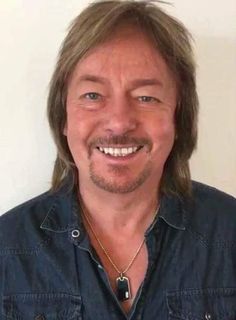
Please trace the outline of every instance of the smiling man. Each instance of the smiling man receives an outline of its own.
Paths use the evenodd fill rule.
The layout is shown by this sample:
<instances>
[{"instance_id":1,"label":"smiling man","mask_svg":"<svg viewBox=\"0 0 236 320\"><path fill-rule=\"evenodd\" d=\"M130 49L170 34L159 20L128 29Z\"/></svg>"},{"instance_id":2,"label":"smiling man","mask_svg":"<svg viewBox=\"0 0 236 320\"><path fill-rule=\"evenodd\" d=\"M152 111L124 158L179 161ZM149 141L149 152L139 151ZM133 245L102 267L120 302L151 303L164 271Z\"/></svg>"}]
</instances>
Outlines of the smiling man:
<instances>
[{"instance_id":1,"label":"smiling man","mask_svg":"<svg viewBox=\"0 0 236 320\"><path fill-rule=\"evenodd\" d=\"M128 198L136 192L145 197L139 201L147 200L146 190L152 190L152 201L156 202L157 189L162 175L164 165L174 144L175 134L174 115L177 102L177 86L175 78L162 57L148 37L141 28L131 25L118 26L114 31L112 37L97 46L78 62L68 83L67 106L67 119L64 130L72 156L79 171L80 193L96 194L100 197L113 197L120 205L125 193ZM117 198L117 194L122 194L122 198Z\"/></svg>"},{"instance_id":2,"label":"smiling man","mask_svg":"<svg viewBox=\"0 0 236 320\"><path fill-rule=\"evenodd\" d=\"M53 319L114 320L131 319L154 320L161 319L232 319L236 318L235 227L236 202L234 198L208 186L190 180L188 161L196 145L197 131L196 127L198 104L195 81L195 67L192 53L189 33L182 24L162 11L156 4L144 1L100 1L89 6L75 19L63 44L55 71L51 81L48 103L48 117L58 152L50 191L12 210L1 217L0 237L1 267L1 319Z\"/></svg>"}]
</instances>

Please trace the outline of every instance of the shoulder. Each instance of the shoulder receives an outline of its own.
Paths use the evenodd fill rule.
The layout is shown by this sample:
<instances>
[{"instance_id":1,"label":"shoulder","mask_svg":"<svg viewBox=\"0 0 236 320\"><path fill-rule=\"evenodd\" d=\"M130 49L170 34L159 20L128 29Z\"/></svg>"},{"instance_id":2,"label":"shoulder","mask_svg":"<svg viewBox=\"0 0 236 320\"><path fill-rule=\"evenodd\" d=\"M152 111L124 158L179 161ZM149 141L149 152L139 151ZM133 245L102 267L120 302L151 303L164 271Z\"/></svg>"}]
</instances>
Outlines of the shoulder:
<instances>
[{"instance_id":1,"label":"shoulder","mask_svg":"<svg viewBox=\"0 0 236 320\"><path fill-rule=\"evenodd\" d=\"M9 223L13 229L15 227L20 224L21 225L29 219L33 217L36 218L42 215L44 210L47 210L50 206L52 198L52 197L49 192L46 192L42 194L23 203L8 211L1 216L0 217L0 228L1 232Z\"/></svg>"},{"instance_id":2,"label":"shoulder","mask_svg":"<svg viewBox=\"0 0 236 320\"><path fill-rule=\"evenodd\" d=\"M193 198L189 207L187 216L188 222L188 227L194 234L203 239L205 243L214 241L214 244L226 244L232 245L232 243L236 243L236 199L232 196L221 191L213 187L197 182L193 182Z\"/></svg>"},{"instance_id":3,"label":"shoulder","mask_svg":"<svg viewBox=\"0 0 236 320\"><path fill-rule=\"evenodd\" d=\"M209 186L205 184L193 181L193 200L197 208L205 210L210 210L210 212L214 211L215 213L224 211L226 215L228 214L230 215L235 213L236 207L236 198L230 195L211 186Z\"/></svg>"},{"instance_id":4,"label":"shoulder","mask_svg":"<svg viewBox=\"0 0 236 320\"><path fill-rule=\"evenodd\" d=\"M46 192L12 209L0 216L0 252L3 253L8 250L16 249L23 246L25 249L24 243L27 243L27 247L34 244L38 242L40 231L40 225L50 209L53 203L54 197L51 193Z\"/></svg>"}]
</instances>

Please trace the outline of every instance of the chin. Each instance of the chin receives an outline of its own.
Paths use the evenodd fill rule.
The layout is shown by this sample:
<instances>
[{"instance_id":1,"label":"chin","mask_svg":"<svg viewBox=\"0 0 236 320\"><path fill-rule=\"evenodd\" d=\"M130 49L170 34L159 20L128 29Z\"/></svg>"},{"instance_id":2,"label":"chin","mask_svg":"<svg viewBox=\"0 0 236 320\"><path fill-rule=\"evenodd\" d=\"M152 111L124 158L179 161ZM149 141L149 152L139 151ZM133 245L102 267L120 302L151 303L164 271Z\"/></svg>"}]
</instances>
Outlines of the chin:
<instances>
[{"instance_id":1,"label":"chin","mask_svg":"<svg viewBox=\"0 0 236 320\"><path fill-rule=\"evenodd\" d=\"M150 175L150 171L148 170L144 170L139 176L134 179L124 179L127 181L121 181L122 179L118 177L113 179L109 178L105 178L104 176L99 175L94 172L90 172L90 177L93 183L99 188L111 193L122 194L124 194L132 192L141 187L147 180Z\"/></svg>"}]
</instances>

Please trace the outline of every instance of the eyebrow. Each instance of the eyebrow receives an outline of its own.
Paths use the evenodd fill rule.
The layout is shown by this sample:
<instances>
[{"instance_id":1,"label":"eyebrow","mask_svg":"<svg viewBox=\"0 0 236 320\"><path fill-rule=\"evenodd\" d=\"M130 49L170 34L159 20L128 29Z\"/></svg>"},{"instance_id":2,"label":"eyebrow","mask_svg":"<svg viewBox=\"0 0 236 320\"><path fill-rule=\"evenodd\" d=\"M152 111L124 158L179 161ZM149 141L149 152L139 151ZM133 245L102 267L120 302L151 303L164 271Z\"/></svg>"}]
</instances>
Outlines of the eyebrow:
<instances>
[{"instance_id":1,"label":"eyebrow","mask_svg":"<svg viewBox=\"0 0 236 320\"><path fill-rule=\"evenodd\" d=\"M83 75L78 78L78 82L84 81L88 81L93 82L100 83L104 84L107 83L107 79L103 77L99 76L92 75L88 74L85 74Z\"/></svg>"},{"instance_id":2,"label":"eyebrow","mask_svg":"<svg viewBox=\"0 0 236 320\"><path fill-rule=\"evenodd\" d=\"M133 89L136 88L147 86L151 86L158 85L158 86L163 87L163 83L159 80L155 78L151 78L149 79L136 79L132 81L131 80L131 85Z\"/></svg>"},{"instance_id":3,"label":"eyebrow","mask_svg":"<svg viewBox=\"0 0 236 320\"><path fill-rule=\"evenodd\" d=\"M135 89L141 87L148 86L152 86L157 85L161 87L163 87L164 86L162 82L159 79L155 78L142 78L138 79L135 79L130 82L130 85L132 89ZM78 82L84 81L88 81L98 83L105 84L109 82L109 79L105 78L105 77L88 74L84 74L78 78Z\"/></svg>"}]
</instances>

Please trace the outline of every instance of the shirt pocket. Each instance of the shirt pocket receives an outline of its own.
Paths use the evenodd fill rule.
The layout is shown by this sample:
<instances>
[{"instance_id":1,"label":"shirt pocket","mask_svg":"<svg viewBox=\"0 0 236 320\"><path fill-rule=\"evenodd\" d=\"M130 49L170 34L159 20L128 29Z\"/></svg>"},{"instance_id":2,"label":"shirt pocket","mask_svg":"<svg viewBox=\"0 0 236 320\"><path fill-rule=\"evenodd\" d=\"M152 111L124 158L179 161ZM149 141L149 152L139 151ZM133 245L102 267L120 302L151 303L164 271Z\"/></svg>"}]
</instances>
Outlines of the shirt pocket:
<instances>
[{"instance_id":1,"label":"shirt pocket","mask_svg":"<svg viewBox=\"0 0 236 320\"><path fill-rule=\"evenodd\" d=\"M167 303L169 315L168 320L175 320L179 319L184 320L236 320L236 288L219 288L213 289L190 289L186 290L178 291L167 292Z\"/></svg>"},{"instance_id":2,"label":"shirt pocket","mask_svg":"<svg viewBox=\"0 0 236 320\"><path fill-rule=\"evenodd\" d=\"M10 295L3 297L3 314L7 319L18 320L66 320L82 320L81 311L81 297L67 294L63 293L24 293L20 294Z\"/></svg>"}]
</instances>

